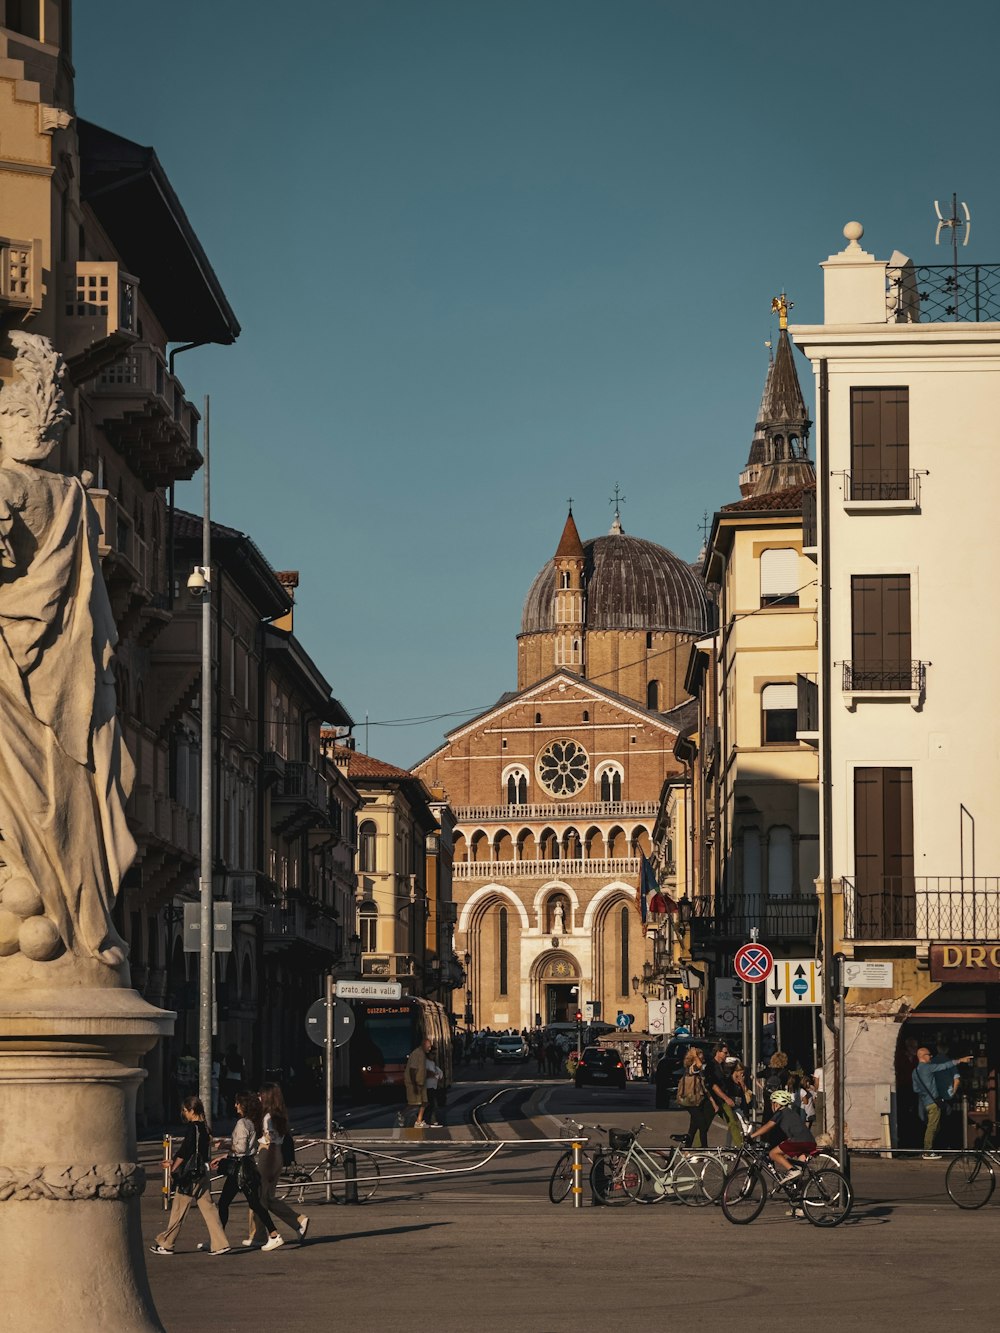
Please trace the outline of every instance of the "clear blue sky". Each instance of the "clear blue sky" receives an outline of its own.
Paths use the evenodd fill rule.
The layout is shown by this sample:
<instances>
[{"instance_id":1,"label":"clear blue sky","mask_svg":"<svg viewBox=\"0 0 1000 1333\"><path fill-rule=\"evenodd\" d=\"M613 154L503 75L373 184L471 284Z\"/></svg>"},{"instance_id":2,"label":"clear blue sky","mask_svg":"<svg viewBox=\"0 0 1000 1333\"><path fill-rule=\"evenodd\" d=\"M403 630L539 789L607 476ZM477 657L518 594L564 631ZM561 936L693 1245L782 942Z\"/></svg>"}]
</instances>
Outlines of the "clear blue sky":
<instances>
[{"instance_id":1,"label":"clear blue sky","mask_svg":"<svg viewBox=\"0 0 1000 1333\"><path fill-rule=\"evenodd\" d=\"M79 113L157 150L244 327L235 347L189 352L176 365L192 400L212 394L214 516L250 533L275 567L301 570L296 631L354 717L374 722L484 707L516 682L515 638L526 588L557 545L569 495L584 538L607 530L611 489L621 482L625 529L695 558L702 514L736 498L765 373L771 297L784 287L795 304L792 323L821 320L821 259L843 247L842 224L860 218L867 248L935 263L932 201L958 191L974 211L968 260L1000 261L1000 186L996 169L998 6L889 0L862 7L736 0L696 7L673 0L305 0L280 6L255 0L77 0L74 26ZM415 727L371 727L371 753L407 765L433 748L450 721ZM199 490L182 487L182 503L199 510Z\"/></svg>"}]
</instances>

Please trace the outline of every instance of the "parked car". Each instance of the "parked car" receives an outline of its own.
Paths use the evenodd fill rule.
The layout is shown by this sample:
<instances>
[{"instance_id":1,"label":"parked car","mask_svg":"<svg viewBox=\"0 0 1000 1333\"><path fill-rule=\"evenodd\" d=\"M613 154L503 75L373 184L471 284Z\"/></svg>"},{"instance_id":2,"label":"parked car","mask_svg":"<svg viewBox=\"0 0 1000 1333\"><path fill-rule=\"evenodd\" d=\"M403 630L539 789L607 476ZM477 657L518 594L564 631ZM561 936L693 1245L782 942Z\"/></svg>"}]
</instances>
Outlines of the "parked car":
<instances>
[{"instance_id":1,"label":"parked car","mask_svg":"<svg viewBox=\"0 0 1000 1333\"><path fill-rule=\"evenodd\" d=\"M607 1048L586 1047L577 1065L574 1077L575 1086L579 1088L587 1085L596 1086L607 1085L624 1089L627 1078L627 1072L619 1051Z\"/></svg>"},{"instance_id":2,"label":"parked car","mask_svg":"<svg viewBox=\"0 0 1000 1333\"><path fill-rule=\"evenodd\" d=\"M512 1061L522 1061L529 1058L529 1049L527 1044L520 1035L501 1035L493 1038L493 1057L497 1062Z\"/></svg>"},{"instance_id":3,"label":"parked car","mask_svg":"<svg viewBox=\"0 0 1000 1333\"><path fill-rule=\"evenodd\" d=\"M678 1084L683 1073L683 1065L686 1054L693 1047L700 1048L704 1052L706 1063L710 1062L713 1049L720 1038L709 1038L690 1036L672 1037L668 1042L664 1053L655 1070L656 1099L655 1104L657 1109L670 1109L675 1103ZM739 1042L737 1038L727 1036L725 1040L732 1054L738 1054Z\"/></svg>"}]
</instances>

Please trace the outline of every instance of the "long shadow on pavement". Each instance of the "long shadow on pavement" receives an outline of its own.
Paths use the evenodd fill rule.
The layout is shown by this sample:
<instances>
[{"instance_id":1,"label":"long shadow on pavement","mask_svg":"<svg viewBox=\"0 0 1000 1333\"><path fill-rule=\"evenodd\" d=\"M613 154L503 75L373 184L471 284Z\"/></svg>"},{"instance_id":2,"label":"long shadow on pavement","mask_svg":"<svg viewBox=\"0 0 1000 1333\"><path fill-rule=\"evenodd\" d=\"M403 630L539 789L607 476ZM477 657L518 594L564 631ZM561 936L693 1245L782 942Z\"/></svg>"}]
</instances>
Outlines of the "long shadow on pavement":
<instances>
[{"instance_id":1,"label":"long shadow on pavement","mask_svg":"<svg viewBox=\"0 0 1000 1333\"><path fill-rule=\"evenodd\" d=\"M324 1237L317 1237L313 1240L307 1240L303 1248L311 1248L315 1246L340 1243L345 1241L416 1232L443 1227L451 1226L452 1222L433 1222L427 1223L376 1229L368 1231L346 1232Z\"/></svg>"}]
</instances>

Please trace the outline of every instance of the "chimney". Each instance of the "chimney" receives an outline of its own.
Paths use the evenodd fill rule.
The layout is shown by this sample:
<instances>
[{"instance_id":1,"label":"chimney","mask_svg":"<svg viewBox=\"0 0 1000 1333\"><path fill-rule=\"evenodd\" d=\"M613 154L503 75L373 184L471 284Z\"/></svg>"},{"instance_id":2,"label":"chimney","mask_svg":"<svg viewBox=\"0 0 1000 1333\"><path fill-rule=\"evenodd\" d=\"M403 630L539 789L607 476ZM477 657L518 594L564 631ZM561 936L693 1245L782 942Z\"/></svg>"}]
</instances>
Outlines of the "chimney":
<instances>
[{"instance_id":1,"label":"chimney","mask_svg":"<svg viewBox=\"0 0 1000 1333\"><path fill-rule=\"evenodd\" d=\"M276 571L276 577L290 598L293 604L292 608L283 616L273 621L275 628L289 632L293 632L294 620L294 609L295 591L299 583L299 572L292 570L287 571Z\"/></svg>"}]
</instances>

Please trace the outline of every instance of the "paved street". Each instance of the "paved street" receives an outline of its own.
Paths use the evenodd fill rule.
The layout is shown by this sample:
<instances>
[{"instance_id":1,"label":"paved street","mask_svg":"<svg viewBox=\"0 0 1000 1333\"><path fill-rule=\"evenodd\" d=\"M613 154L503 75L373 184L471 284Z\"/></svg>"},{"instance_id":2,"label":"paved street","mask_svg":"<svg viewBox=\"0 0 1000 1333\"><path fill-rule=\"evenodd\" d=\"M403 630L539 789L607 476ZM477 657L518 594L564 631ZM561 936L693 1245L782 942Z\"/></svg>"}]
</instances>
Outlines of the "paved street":
<instances>
[{"instance_id":1,"label":"paved street","mask_svg":"<svg viewBox=\"0 0 1000 1333\"><path fill-rule=\"evenodd\" d=\"M943 1311L972 1330L994 1326L995 1287L990 1266L975 1259L989 1252L997 1231L996 1203L977 1213L961 1213L944 1195L944 1162L856 1160L853 1175L857 1201L853 1216L837 1230L823 1231L786 1216L783 1205L769 1205L754 1225L734 1228L717 1209L669 1204L615 1208L552 1206L546 1185L558 1148L527 1148L524 1138L556 1136L560 1114L611 1125L650 1124L649 1144L664 1143L687 1122L683 1112L655 1113L652 1087L632 1083L624 1093L536 1081L529 1071L486 1068L453 1089L454 1123L444 1131L395 1131L393 1109L359 1109L352 1118L357 1139L384 1153L382 1182L373 1199L359 1207L306 1204L312 1220L308 1241L269 1254L241 1251L217 1260L193 1251L204 1234L199 1219L190 1219L175 1257L147 1258L157 1306L169 1332L241 1330L264 1323L292 1331L344 1327L365 1332L406 1326L418 1330L550 1333L639 1323L671 1328L723 1318L742 1330L773 1329L776 1322L804 1322L812 1329L892 1330L916 1311ZM491 1136L517 1141L479 1172L433 1180L387 1178L432 1166L468 1167L491 1151L474 1120ZM144 1238L148 1244L162 1222L155 1185L143 1199ZM237 1242L243 1218L236 1209L228 1233ZM147 1144L146 1161L156 1160L156 1146Z\"/></svg>"}]
</instances>

